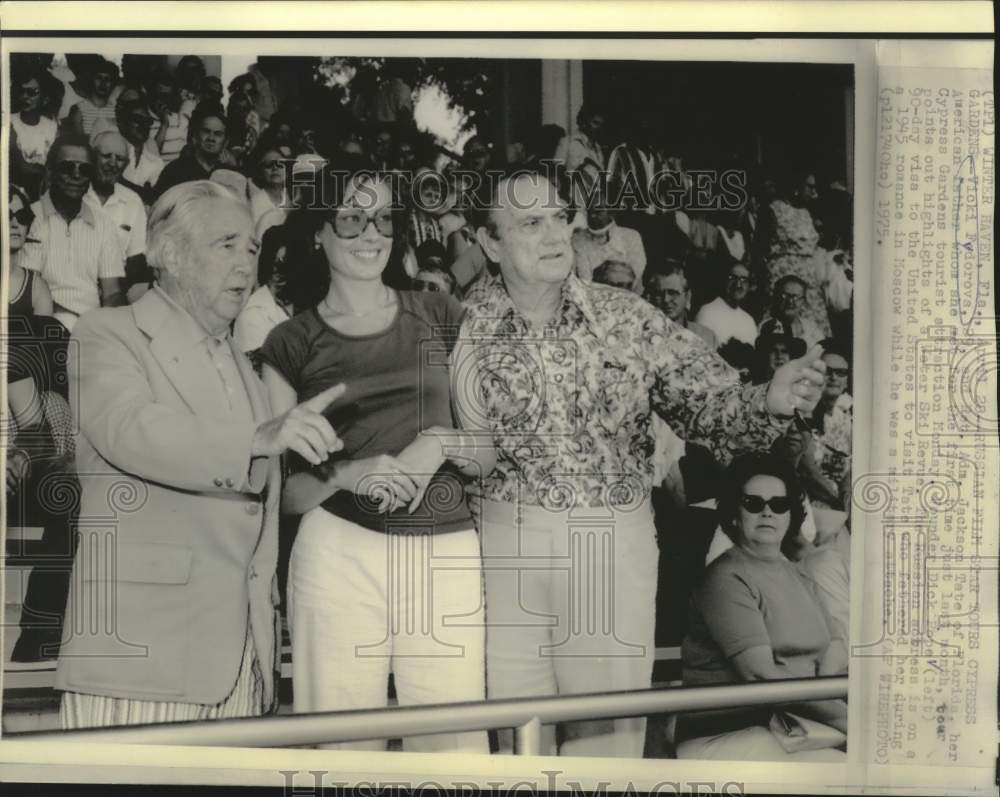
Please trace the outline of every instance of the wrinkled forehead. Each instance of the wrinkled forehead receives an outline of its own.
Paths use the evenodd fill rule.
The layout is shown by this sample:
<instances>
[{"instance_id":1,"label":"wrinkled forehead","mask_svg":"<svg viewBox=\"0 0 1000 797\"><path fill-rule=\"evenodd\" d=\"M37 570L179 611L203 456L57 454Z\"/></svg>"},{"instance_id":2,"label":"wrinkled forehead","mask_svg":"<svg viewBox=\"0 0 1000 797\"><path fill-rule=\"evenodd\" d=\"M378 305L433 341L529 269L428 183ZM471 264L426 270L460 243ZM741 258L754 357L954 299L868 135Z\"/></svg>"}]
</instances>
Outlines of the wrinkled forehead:
<instances>
[{"instance_id":1,"label":"wrinkled forehead","mask_svg":"<svg viewBox=\"0 0 1000 797\"><path fill-rule=\"evenodd\" d=\"M192 217L195 221L184 231L190 240L210 241L229 235L252 235L253 229L251 212L247 204L234 198L220 197L201 197L192 203Z\"/></svg>"},{"instance_id":2,"label":"wrinkled forehead","mask_svg":"<svg viewBox=\"0 0 1000 797\"><path fill-rule=\"evenodd\" d=\"M117 135L107 134L99 137L94 143L93 147L96 154L100 156L102 155L117 154L126 157L128 153L126 143L124 139Z\"/></svg>"},{"instance_id":3,"label":"wrinkled forehead","mask_svg":"<svg viewBox=\"0 0 1000 797\"><path fill-rule=\"evenodd\" d=\"M849 365L846 359L841 355L831 352L827 352L822 355L822 359L830 368L848 369Z\"/></svg>"},{"instance_id":4,"label":"wrinkled forehead","mask_svg":"<svg viewBox=\"0 0 1000 797\"><path fill-rule=\"evenodd\" d=\"M662 289L675 290L685 292L688 287L685 278L681 275L675 273L666 275L657 275L653 278L654 284Z\"/></svg>"},{"instance_id":5,"label":"wrinkled forehead","mask_svg":"<svg viewBox=\"0 0 1000 797\"><path fill-rule=\"evenodd\" d=\"M55 162L60 163L66 161L88 162L89 158L87 149L80 146L64 144L60 146L55 155Z\"/></svg>"},{"instance_id":6,"label":"wrinkled forehead","mask_svg":"<svg viewBox=\"0 0 1000 797\"><path fill-rule=\"evenodd\" d=\"M498 188L496 198L496 206L499 211L515 217L555 214L566 208L567 204L559 195L555 185L543 176L531 174L512 177L502 180Z\"/></svg>"}]
</instances>

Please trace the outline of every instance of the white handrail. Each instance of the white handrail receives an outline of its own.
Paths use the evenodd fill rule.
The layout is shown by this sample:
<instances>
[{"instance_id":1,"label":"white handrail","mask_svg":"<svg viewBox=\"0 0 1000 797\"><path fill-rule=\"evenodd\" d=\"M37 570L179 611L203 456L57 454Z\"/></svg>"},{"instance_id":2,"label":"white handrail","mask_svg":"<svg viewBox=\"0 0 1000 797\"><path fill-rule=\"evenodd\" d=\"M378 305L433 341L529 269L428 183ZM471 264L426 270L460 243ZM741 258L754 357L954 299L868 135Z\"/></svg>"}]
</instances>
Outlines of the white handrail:
<instances>
[{"instance_id":1,"label":"white handrail","mask_svg":"<svg viewBox=\"0 0 1000 797\"><path fill-rule=\"evenodd\" d=\"M112 743L254 747L282 747L504 728L520 729L517 751L527 754L538 754L540 724L591 719L641 716L743 706L776 705L847 697L848 681L846 676L772 681L744 684L665 688L562 696L360 710L100 728L58 732L47 731L18 734L17 741Z\"/></svg>"}]
</instances>

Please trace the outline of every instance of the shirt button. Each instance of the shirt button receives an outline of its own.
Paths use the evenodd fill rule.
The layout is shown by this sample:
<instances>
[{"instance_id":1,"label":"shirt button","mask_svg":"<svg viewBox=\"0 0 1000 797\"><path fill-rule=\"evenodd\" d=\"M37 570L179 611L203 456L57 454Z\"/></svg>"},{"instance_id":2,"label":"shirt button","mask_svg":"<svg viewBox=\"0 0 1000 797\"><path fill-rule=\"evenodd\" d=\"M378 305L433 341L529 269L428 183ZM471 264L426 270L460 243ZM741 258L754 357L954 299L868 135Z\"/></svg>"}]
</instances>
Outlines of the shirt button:
<instances>
[{"instance_id":1,"label":"shirt button","mask_svg":"<svg viewBox=\"0 0 1000 797\"><path fill-rule=\"evenodd\" d=\"M221 478L218 478L214 479L214 485L217 487L222 487L223 485L223 481Z\"/></svg>"},{"instance_id":2,"label":"shirt button","mask_svg":"<svg viewBox=\"0 0 1000 797\"><path fill-rule=\"evenodd\" d=\"M255 502L250 502L246 504L245 509L246 513L250 515L257 515L259 511L260 507L259 503Z\"/></svg>"},{"instance_id":3,"label":"shirt button","mask_svg":"<svg viewBox=\"0 0 1000 797\"><path fill-rule=\"evenodd\" d=\"M233 480L231 478L227 478L225 481L225 486L228 488L233 488L234 484Z\"/></svg>"}]
</instances>

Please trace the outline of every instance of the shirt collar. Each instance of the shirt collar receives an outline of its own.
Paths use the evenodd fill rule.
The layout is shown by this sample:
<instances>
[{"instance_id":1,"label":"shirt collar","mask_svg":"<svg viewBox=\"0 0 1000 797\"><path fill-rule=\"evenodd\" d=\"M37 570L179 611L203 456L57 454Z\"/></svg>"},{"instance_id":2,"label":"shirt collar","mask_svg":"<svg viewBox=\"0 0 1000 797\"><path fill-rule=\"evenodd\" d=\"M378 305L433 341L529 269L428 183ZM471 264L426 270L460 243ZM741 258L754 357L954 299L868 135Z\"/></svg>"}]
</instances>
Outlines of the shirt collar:
<instances>
[{"instance_id":1,"label":"shirt collar","mask_svg":"<svg viewBox=\"0 0 1000 797\"><path fill-rule=\"evenodd\" d=\"M561 288L561 299L556 328L559 334L571 332L584 323L594 335L602 337L603 327L595 310L591 297L592 288L572 272L564 281ZM527 321L519 311L507 291L502 277L492 278L492 284L485 289L486 317L499 320L501 326L496 331L501 335L527 335L530 327Z\"/></svg>"},{"instance_id":2,"label":"shirt collar","mask_svg":"<svg viewBox=\"0 0 1000 797\"><path fill-rule=\"evenodd\" d=\"M55 215L62 218L51 199L50 193L47 191L42 196L40 200L40 206L42 211L41 215L46 218ZM87 202L82 201L80 211L75 218L79 218L91 226L96 228L96 221L93 210ZM93 191L92 187L87 191Z\"/></svg>"},{"instance_id":3,"label":"shirt collar","mask_svg":"<svg viewBox=\"0 0 1000 797\"><path fill-rule=\"evenodd\" d=\"M97 207L102 207L101 199L94 188L92 183L85 197L85 198L95 203ZM117 189L118 184L116 183L112 186L112 191L108 198L107 203L103 203L103 206L117 201L121 196Z\"/></svg>"},{"instance_id":4,"label":"shirt collar","mask_svg":"<svg viewBox=\"0 0 1000 797\"><path fill-rule=\"evenodd\" d=\"M182 325L182 331L197 344L210 339L220 344L226 343L231 335L229 326L222 334L212 335L184 308L171 297L158 285L154 285L153 289L167 303L177 320L178 324Z\"/></svg>"}]
</instances>

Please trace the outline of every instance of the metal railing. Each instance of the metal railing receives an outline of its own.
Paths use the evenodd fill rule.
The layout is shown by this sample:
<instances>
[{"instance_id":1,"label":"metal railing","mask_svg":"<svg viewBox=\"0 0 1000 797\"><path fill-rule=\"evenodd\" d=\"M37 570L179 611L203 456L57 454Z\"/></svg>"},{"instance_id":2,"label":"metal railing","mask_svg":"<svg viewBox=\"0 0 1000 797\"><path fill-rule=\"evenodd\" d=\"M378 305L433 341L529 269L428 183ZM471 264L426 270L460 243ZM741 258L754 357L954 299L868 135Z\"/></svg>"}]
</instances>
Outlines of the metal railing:
<instances>
[{"instance_id":1,"label":"metal railing","mask_svg":"<svg viewBox=\"0 0 1000 797\"><path fill-rule=\"evenodd\" d=\"M406 737L417 735L511 728L515 729L515 752L527 755L541 755L541 725L567 721L618 718L747 706L778 705L847 697L848 679L844 676L696 687L678 687L549 697L302 714L241 719L200 721L54 732L18 733L17 741L69 742L252 747L290 747L316 744Z\"/></svg>"}]
</instances>

